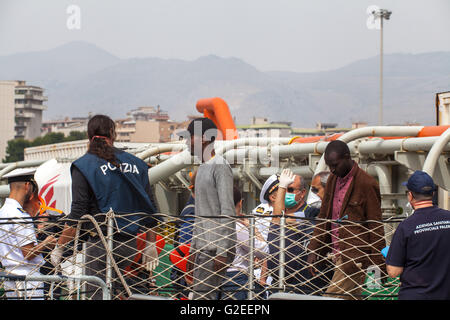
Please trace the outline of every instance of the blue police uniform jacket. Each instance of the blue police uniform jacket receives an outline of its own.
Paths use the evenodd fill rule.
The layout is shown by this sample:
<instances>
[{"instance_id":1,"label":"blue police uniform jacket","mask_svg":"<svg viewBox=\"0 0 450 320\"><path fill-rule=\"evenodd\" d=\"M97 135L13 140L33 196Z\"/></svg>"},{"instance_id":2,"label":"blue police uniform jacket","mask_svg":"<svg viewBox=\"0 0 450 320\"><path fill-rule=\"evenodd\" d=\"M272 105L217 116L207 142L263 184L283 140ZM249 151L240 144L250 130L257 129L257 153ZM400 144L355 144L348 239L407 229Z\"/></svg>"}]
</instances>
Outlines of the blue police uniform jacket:
<instances>
[{"instance_id":1,"label":"blue police uniform jacket","mask_svg":"<svg viewBox=\"0 0 450 320\"><path fill-rule=\"evenodd\" d=\"M145 221L144 221L142 213L154 214L156 210L146 191L149 183L148 176L148 166L144 161L126 152L118 151L115 156L119 163L118 167L95 155L87 153L83 156L72 163L72 165L77 167L86 179L94 192L100 212L105 213L111 209L119 215L116 218L119 229L131 234L136 234ZM132 215L127 214L140 212L142 214ZM122 219L119 214L126 214Z\"/></svg>"}]
</instances>

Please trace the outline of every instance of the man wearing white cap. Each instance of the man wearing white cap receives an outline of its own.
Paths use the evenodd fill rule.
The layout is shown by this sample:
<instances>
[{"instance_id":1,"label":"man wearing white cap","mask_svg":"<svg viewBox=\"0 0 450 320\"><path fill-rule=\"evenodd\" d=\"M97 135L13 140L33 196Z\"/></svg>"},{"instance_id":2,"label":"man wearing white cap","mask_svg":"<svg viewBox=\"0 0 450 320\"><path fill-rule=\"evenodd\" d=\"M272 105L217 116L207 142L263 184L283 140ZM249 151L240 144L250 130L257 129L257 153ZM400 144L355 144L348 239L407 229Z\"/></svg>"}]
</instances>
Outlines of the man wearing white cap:
<instances>
[{"instance_id":1,"label":"man wearing white cap","mask_svg":"<svg viewBox=\"0 0 450 320\"><path fill-rule=\"evenodd\" d=\"M273 205L275 201L279 183L279 179L277 175L273 174L266 180L261 190L260 195L260 204L256 208L252 210L252 214L261 216L261 218L255 218L255 225L264 238L267 243L267 241L270 228L271 218L270 217L273 211ZM267 260L263 260L265 261L261 261L261 268L257 268L255 271L255 278L258 279L260 285L264 287L266 284L271 285L272 277L268 276L267 271Z\"/></svg>"},{"instance_id":2,"label":"man wearing white cap","mask_svg":"<svg viewBox=\"0 0 450 320\"><path fill-rule=\"evenodd\" d=\"M285 277L278 285L288 285L296 290L308 294L317 290L317 283L311 279L311 274L307 268L306 257L307 259L306 251L313 228L313 224L310 219L315 218L319 212L318 208L311 207L306 203L307 187L306 179L299 175L295 175L290 169L284 169L279 178L279 189L275 200L273 213L274 217L271 222L269 237L269 247L271 258L267 264L274 278L278 281L281 267L285 269ZM281 246L282 229L280 225L280 216L286 216L286 221L284 232L284 247ZM284 251L284 263L281 265L280 251Z\"/></svg>"},{"instance_id":3,"label":"man wearing white cap","mask_svg":"<svg viewBox=\"0 0 450 320\"><path fill-rule=\"evenodd\" d=\"M56 243L56 239L52 236L47 237L44 241L38 244L32 218L35 216L36 212L27 213L23 208L24 205L37 190L37 184L34 180L34 175L35 169L17 169L4 176L8 181L10 188L10 193L3 206L0 210L0 218L12 222L0 224L0 261L5 270L6 274L10 276L33 276L40 275L39 269L44 262L41 252L45 249L52 249ZM26 282L9 280L4 283L7 298L43 299L43 282L35 281L30 281Z\"/></svg>"},{"instance_id":4,"label":"man wearing white cap","mask_svg":"<svg viewBox=\"0 0 450 320\"><path fill-rule=\"evenodd\" d=\"M265 182L261 190L260 195L260 204L251 212L256 215L270 216L273 211L273 207L276 197L276 192L278 189L279 181L278 176L274 174L269 177ZM266 239L269 231L270 219L266 218L257 219L256 224L259 230Z\"/></svg>"}]
</instances>

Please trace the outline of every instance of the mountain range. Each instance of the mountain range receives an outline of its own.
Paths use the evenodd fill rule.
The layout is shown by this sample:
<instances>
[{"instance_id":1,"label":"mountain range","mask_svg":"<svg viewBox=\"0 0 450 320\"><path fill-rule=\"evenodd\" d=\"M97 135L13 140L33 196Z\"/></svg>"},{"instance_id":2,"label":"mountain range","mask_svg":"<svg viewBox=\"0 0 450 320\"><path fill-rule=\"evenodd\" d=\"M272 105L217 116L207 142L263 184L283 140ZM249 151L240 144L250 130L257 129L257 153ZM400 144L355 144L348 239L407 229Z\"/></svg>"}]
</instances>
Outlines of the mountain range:
<instances>
[{"instance_id":1,"label":"mountain range","mask_svg":"<svg viewBox=\"0 0 450 320\"><path fill-rule=\"evenodd\" d=\"M253 116L266 117L271 121L290 121L294 127L314 127L317 122L333 122L343 127L355 121L365 121L374 126L378 121L379 99L379 56L360 60L335 70L307 73L284 71L264 72L238 58L226 58L213 55L204 56L192 61L151 57L121 59L94 45L86 42L71 42L56 48L44 51L20 53L0 57L0 80L26 80L28 84L42 86L48 96L47 109L44 113L44 119L54 119L69 116L85 116L90 112L107 114L113 118L123 118L129 110L142 106L160 106L169 113L170 118L178 121L185 120L187 115L198 114L194 106L198 99L210 97L222 97L228 104L237 124L248 124ZM416 122L426 125L435 124L435 93L450 90L450 52L431 52L419 54L409 54L401 53L384 55L384 102L383 106L384 124L403 124L407 122Z\"/></svg>"}]
</instances>

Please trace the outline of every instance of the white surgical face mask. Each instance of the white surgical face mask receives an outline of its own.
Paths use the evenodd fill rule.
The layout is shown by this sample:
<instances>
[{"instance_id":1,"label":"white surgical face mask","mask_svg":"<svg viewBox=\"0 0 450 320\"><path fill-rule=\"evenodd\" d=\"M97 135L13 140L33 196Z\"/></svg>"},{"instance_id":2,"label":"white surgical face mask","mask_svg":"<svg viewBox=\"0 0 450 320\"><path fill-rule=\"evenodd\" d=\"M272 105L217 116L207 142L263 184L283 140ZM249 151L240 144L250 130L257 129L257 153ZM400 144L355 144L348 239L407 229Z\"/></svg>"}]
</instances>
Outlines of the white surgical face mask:
<instances>
[{"instance_id":1,"label":"white surgical face mask","mask_svg":"<svg viewBox=\"0 0 450 320\"><path fill-rule=\"evenodd\" d=\"M307 203L310 207L319 208L321 207L321 204L322 202L319 196L316 194L312 192L309 192L307 199Z\"/></svg>"}]
</instances>

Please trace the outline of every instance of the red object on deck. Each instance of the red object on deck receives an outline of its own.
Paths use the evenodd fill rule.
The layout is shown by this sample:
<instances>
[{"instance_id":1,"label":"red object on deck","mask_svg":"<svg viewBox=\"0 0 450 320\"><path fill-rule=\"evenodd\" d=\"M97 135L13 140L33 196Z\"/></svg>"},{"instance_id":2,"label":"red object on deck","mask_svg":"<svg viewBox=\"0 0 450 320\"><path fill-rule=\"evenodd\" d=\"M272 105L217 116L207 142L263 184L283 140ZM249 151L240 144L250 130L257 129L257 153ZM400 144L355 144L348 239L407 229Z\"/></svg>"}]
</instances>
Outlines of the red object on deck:
<instances>
[{"instance_id":1,"label":"red object on deck","mask_svg":"<svg viewBox=\"0 0 450 320\"><path fill-rule=\"evenodd\" d=\"M145 246L146 237L146 233L141 233L137 235L136 242L138 252L133 259L133 263L125 268L126 273L128 273L133 276L137 276L138 271L137 270L140 266L142 254L141 251L144 250ZM159 255L164 247L165 246L165 242L164 238L157 234L156 237L156 247L158 254Z\"/></svg>"},{"instance_id":2,"label":"red object on deck","mask_svg":"<svg viewBox=\"0 0 450 320\"><path fill-rule=\"evenodd\" d=\"M184 272L186 272L187 268L187 263L189 255L190 245L191 244L181 244L181 245L177 247L173 250L172 251L169 256L170 261L179 269Z\"/></svg>"}]
</instances>

